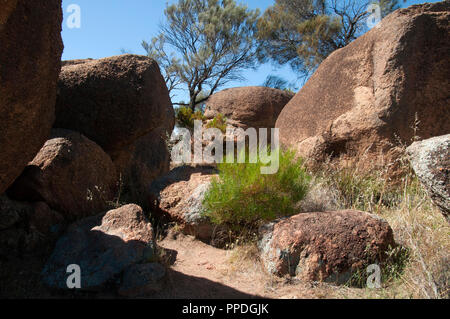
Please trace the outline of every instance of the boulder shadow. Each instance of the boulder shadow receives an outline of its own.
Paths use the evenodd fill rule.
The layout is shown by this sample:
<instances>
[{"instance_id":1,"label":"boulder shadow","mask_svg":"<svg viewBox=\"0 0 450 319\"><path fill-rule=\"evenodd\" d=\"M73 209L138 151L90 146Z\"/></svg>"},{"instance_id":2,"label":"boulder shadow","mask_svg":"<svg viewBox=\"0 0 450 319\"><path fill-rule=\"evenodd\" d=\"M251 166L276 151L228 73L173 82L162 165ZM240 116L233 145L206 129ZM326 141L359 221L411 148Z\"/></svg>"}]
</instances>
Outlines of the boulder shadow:
<instances>
[{"instance_id":1,"label":"boulder shadow","mask_svg":"<svg viewBox=\"0 0 450 319\"><path fill-rule=\"evenodd\" d=\"M166 284L164 289L160 292L146 296L143 298L156 299L262 299L262 296L246 293L214 281L204 278L187 275L169 268L167 269Z\"/></svg>"}]
</instances>

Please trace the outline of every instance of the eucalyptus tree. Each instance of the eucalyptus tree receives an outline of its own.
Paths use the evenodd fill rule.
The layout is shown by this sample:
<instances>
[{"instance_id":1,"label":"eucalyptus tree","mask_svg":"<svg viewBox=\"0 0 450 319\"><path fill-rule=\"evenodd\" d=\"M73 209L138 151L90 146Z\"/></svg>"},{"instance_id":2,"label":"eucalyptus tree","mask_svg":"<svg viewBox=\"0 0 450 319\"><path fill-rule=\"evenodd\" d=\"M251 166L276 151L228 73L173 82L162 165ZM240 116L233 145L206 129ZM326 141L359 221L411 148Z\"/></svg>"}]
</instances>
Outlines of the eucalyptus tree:
<instances>
[{"instance_id":1,"label":"eucalyptus tree","mask_svg":"<svg viewBox=\"0 0 450 319\"><path fill-rule=\"evenodd\" d=\"M281 65L288 63L294 71L298 72L300 77L308 77L326 57L334 51L347 45L368 30L368 19L373 13L368 9L370 4L375 4L379 6L379 19L398 8L398 0L275 0L275 5L268 7L258 22L258 35L260 42L258 57L260 62L266 62L270 60Z\"/></svg>"},{"instance_id":2,"label":"eucalyptus tree","mask_svg":"<svg viewBox=\"0 0 450 319\"><path fill-rule=\"evenodd\" d=\"M160 25L159 33L148 43L143 40L142 45L150 57L157 61L161 68L172 98L174 90L185 89L189 94L189 103L173 103L180 105L189 106L192 110L229 81L243 80L242 71L246 69L254 68L256 61L256 37L257 31L256 24L259 17L259 10L250 10L247 6L238 4L233 0L179 0L176 4L168 5L165 10L166 21Z\"/></svg>"}]
</instances>

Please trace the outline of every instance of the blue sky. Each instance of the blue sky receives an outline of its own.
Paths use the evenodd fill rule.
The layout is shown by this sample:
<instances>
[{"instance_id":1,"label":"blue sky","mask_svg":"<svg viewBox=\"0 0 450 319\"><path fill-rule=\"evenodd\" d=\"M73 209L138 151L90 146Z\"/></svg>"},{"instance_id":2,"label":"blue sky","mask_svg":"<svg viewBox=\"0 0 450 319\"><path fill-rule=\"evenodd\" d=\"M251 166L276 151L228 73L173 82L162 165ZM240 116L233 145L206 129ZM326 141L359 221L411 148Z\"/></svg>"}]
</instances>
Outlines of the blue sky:
<instances>
[{"instance_id":1,"label":"blue sky","mask_svg":"<svg viewBox=\"0 0 450 319\"><path fill-rule=\"evenodd\" d=\"M149 40L157 34L159 25L164 19L163 13L167 3L178 2L175 0L63 0L64 19L62 35L65 46L62 59L66 60L86 58L101 58L121 54L121 48L133 54L147 54L141 46L142 40ZM255 71L245 71L246 82L229 83L227 87L254 85L261 85L268 74L277 74L290 81L296 81L296 76L287 66L282 68L269 64L262 65ZM68 28L66 19L71 14L66 11L71 4L77 4L81 9L81 28ZM275 2L271 0L243 0L239 2L247 4L249 8L258 8L262 11ZM424 2L419 0L409 0L405 2L400 1L402 7ZM185 99L181 92L174 100Z\"/></svg>"}]
</instances>

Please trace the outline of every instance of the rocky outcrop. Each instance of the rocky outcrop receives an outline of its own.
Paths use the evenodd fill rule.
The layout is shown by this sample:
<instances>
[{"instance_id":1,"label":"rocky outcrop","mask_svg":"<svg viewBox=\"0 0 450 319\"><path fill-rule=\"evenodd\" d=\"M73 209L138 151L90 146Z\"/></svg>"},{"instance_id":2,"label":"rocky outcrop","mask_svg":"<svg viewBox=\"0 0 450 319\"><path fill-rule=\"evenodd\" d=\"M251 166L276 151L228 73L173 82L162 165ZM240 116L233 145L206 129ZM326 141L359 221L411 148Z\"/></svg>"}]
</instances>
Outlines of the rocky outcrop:
<instances>
[{"instance_id":1,"label":"rocky outcrop","mask_svg":"<svg viewBox=\"0 0 450 319\"><path fill-rule=\"evenodd\" d=\"M107 209L117 194L117 180L115 168L109 156L96 144L77 132L60 129L54 129L50 138L20 176L8 190L8 195L17 200L30 201L44 201L53 209L63 214L67 219L72 220L97 214Z\"/></svg>"},{"instance_id":2,"label":"rocky outcrop","mask_svg":"<svg viewBox=\"0 0 450 319\"><path fill-rule=\"evenodd\" d=\"M392 230L386 221L374 215L364 212L347 210L343 211L308 213L300 214L265 226L260 229L261 239L259 243L262 260L268 272L279 276L290 275L308 281L322 281L340 284L345 283L349 280L353 272L376 262L382 261L387 250L395 245Z\"/></svg>"},{"instance_id":3,"label":"rocky outcrop","mask_svg":"<svg viewBox=\"0 0 450 319\"><path fill-rule=\"evenodd\" d=\"M128 267L141 263L151 262L155 257L155 247L153 230L140 207L136 205L127 205L97 216L89 217L71 225L64 236L59 239L53 252L42 272L44 283L52 288L67 289L67 279L69 275L66 271L68 265L74 264L79 266L81 271L81 289L88 290L95 290L103 288L108 284L114 283Z\"/></svg>"},{"instance_id":4,"label":"rocky outcrop","mask_svg":"<svg viewBox=\"0 0 450 319\"><path fill-rule=\"evenodd\" d=\"M410 159L411 164L416 174L434 202L440 209L450 223L450 134L442 136L436 137L414 143L407 149Z\"/></svg>"},{"instance_id":5,"label":"rocky outcrop","mask_svg":"<svg viewBox=\"0 0 450 319\"><path fill-rule=\"evenodd\" d=\"M148 57L128 54L95 60L76 61L72 63L65 62L59 78L56 108L56 118L54 127L70 129L81 133L101 146L108 154L119 151L132 144L139 138L161 127L174 127L174 113L166 85L156 62Z\"/></svg>"},{"instance_id":6,"label":"rocky outcrop","mask_svg":"<svg viewBox=\"0 0 450 319\"><path fill-rule=\"evenodd\" d=\"M61 0L5 0L1 2L0 23L0 160L0 194L3 193L36 154L48 138L54 120L54 116L57 81L60 70L60 62L63 46L60 33L62 20Z\"/></svg>"},{"instance_id":7,"label":"rocky outcrop","mask_svg":"<svg viewBox=\"0 0 450 319\"><path fill-rule=\"evenodd\" d=\"M239 87L224 90L212 95L208 100L206 104L205 117L208 119L212 119L220 113L226 117L229 124L235 127L246 129L250 127L257 128L274 128L276 120L282 109L292 98L293 94L289 92L266 87Z\"/></svg>"},{"instance_id":8,"label":"rocky outcrop","mask_svg":"<svg viewBox=\"0 0 450 319\"><path fill-rule=\"evenodd\" d=\"M355 165L358 161L361 167L371 167L375 164L385 165L396 160L398 152L392 147L397 144L398 137L404 143L409 144L414 134L416 119L420 120L418 134L423 138L446 134L450 131L449 95L450 85L448 75L450 71L450 62L448 55L450 44L448 37L450 30L450 1L411 6L405 9L399 9L382 20L379 25L345 47L332 53L322 64L300 91L285 107L277 120L276 127L280 128L280 139L281 143L295 148L300 155L314 158L321 161L329 157L344 165Z\"/></svg>"},{"instance_id":9,"label":"rocky outcrop","mask_svg":"<svg viewBox=\"0 0 450 319\"><path fill-rule=\"evenodd\" d=\"M207 218L202 215L203 211L203 207L202 203L206 192L208 189L211 179L217 172L214 168L205 166L181 166L174 169L168 174L154 181L151 185L151 197L154 210L166 217L171 221L178 223L182 232L196 237L201 240L209 242L214 238L215 227Z\"/></svg>"}]
</instances>

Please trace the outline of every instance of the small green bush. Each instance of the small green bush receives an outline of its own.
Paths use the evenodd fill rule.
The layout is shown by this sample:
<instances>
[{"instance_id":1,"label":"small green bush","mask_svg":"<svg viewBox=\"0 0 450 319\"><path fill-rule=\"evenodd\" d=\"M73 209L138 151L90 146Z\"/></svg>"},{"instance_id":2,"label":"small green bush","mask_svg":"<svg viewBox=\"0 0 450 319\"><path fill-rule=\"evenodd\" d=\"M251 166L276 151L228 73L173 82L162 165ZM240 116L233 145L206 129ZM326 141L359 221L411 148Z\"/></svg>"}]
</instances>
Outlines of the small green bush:
<instances>
[{"instance_id":1,"label":"small green bush","mask_svg":"<svg viewBox=\"0 0 450 319\"><path fill-rule=\"evenodd\" d=\"M191 108L187 107L181 107L176 110L176 121L179 126L184 127L192 129L194 128L194 121L196 120L200 120L204 122L205 118L201 110L198 110L194 112Z\"/></svg>"},{"instance_id":2,"label":"small green bush","mask_svg":"<svg viewBox=\"0 0 450 319\"><path fill-rule=\"evenodd\" d=\"M294 151L280 151L279 162L279 169L276 174L268 175L261 174L260 168L265 165L259 160L255 163L218 163L219 174L218 178L213 179L209 190L205 196L204 202L205 214L216 224L225 224L234 231L240 231L244 228L250 229L263 221L269 221L281 217L296 214L296 204L303 199L307 193L310 181L310 177L304 168L302 159L295 159Z\"/></svg>"},{"instance_id":3,"label":"small green bush","mask_svg":"<svg viewBox=\"0 0 450 319\"><path fill-rule=\"evenodd\" d=\"M220 113L219 113L209 122L207 123L206 127L209 128L218 128L223 133L227 132L226 131L227 123L227 118L223 115Z\"/></svg>"}]
</instances>

